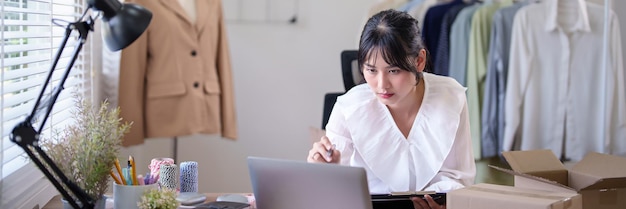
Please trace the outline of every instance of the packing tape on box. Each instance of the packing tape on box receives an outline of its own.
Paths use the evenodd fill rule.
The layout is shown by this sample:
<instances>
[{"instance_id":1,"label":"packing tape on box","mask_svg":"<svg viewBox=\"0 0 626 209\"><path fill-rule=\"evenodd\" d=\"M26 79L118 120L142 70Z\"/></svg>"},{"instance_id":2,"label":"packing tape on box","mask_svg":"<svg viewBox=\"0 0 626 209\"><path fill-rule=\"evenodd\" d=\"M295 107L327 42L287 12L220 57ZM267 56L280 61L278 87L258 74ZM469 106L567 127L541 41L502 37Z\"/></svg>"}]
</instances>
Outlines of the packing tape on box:
<instances>
[{"instance_id":1,"label":"packing tape on box","mask_svg":"<svg viewBox=\"0 0 626 209\"><path fill-rule=\"evenodd\" d=\"M160 166L159 183L160 187L163 188L167 188L171 189L178 190L178 184L179 176L178 166L175 164L163 164Z\"/></svg>"},{"instance_id":2,"label":"packing tape on box","mask_svg":"<svg viewBox=\"0 0 626 209\"><path fill-rule=\"evenodd\" d=\"M185 161L187 162L182 162L180 165L180 192L197 192L198 190L198 163L194 161Z\"/></svg>"}]
</instances>

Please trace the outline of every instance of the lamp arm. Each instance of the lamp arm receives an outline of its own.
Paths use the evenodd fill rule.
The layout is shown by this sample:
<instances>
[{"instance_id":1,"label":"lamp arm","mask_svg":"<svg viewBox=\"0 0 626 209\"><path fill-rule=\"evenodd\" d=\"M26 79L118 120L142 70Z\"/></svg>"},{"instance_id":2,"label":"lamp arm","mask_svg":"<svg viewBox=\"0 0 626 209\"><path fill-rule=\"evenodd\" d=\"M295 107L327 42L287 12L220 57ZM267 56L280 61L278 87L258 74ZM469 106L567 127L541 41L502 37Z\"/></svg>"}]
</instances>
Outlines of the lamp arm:
<instances>
[{"instance_id":1,"label":"lamp arm","mask_svg":"<svg viewBox=\"0 0 626 209\"><path fill-rule=\"evenodd\" d=\"M25 120L17 125L12 131L10 138L11 141L17 144L23 149L36 165L45 175L61 194L71 205L74 208L90 209L94 207L94 200L82 189L73 182L63 173L52 159L43 151L39 145L40 134L63 87L76 60L87 38L89 31L93 31L93 21L90 17L87 21L79 20L79 21L67 24L65 36L52 64L51 68L31 113ZM43 99L46 87L50 82L54 70L59 61L61 55L70 35L73 30L79 31L79 42L74 50L73 55L61 79L49 97ZM45 107L44 116L37 131L33 126L34 121ZM81 208L76 201L68 192L65 187L67 187L78 200L83 204ZM36 151L37 155L32 151Z\"/></svg>"}]
</instances>

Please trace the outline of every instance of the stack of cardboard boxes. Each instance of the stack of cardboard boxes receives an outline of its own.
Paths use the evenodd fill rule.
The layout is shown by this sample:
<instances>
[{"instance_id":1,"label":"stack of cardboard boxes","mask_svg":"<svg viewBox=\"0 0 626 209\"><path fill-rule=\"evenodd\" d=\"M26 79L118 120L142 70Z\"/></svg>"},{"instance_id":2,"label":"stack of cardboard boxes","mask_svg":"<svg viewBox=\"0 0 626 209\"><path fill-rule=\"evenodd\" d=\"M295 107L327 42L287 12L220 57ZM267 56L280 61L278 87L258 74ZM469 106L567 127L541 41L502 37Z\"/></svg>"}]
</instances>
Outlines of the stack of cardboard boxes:
<instances>
[{"instance_id":1,"label":"stack of cardboard boxes","mask_svg":"<svg viewBox=\"0 0 626 209\"><path fill-rule=\"evenodd\" d=\"M511 209L515 208L534 209L626 209L626 158L598 153L590 153L568 170L550 150L533 150L531 151L515 151L502 153L513 170L495 167L492 168L514 175L514 187L488 184L479 184L450 192L447 198L447 207L453 209L487 209L504 208Z\"/></svg>"}]
</instances>

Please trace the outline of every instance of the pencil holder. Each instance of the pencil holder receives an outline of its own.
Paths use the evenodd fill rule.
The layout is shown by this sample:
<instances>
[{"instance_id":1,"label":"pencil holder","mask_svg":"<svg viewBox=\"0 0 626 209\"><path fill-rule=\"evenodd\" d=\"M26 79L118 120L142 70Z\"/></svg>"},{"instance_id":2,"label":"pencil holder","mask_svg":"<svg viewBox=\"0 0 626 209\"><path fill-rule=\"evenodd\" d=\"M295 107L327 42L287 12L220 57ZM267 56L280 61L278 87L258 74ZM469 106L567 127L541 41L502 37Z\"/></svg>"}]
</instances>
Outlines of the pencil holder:
<instances>
[{"instance_id":1,"label":"pencil holder","mask_svg":"<svg viewBox=\"0 0 626 209\"><path fill-rule=\"evenodd\" d=\"M151 189L158 189L157 184L131 186L127 185L114 184L113 190L114 202L114 209L138 209L138 202L140 202L142 197L145 192Z\"/></svg>"}]
</instances>

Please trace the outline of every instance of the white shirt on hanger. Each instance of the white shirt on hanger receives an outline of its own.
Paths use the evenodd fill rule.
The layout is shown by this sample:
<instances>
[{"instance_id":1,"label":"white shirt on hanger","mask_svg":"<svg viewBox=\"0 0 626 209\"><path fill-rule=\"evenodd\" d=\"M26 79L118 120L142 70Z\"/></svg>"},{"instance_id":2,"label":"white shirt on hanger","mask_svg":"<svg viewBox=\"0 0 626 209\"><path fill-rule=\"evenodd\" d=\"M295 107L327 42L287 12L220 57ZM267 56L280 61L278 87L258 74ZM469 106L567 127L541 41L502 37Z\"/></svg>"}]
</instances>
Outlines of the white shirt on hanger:
<instances>
[{"instance_id":1,"label":"white shirt on hanger","mask_svg":"<svg viewBox=\"0 0 626 209\"><path fill-rule=\"evenodd\" d=\"M464 88L451 78L424 73L425 91L423 101L409 134L406 139L397 127L387 107L376 99L375 95L367 84L358 85L337 99L326 128L326 133L331 142L336 145L336 149L341 152L341 164L366 168L370 193L378 193L401 192L423 190L447 191L473 184L475 173L474 158L472 154L467 107Z\"/></svg>"},{"instance_id":2,"label":"white shirt on hanger","mask_svg":"<svg viewBox=\"0 0 626 209\"><path fill-rule=\"evenodd\" d=\"M609 24L609 43L607 72L603 67L603 18L604 12L601 6L581 0L573 1L562 1L553 0L527 6L518 11L513 26L508 79L505 100L505 134L503 150L507 151L515 145L522 150L541 149L550 149L559 157L565 150L565 157L578 161L589 151L626 155L626 105L622 56L618 21L615 14L611 10ZM611 150L605 150L605 142L612 143Z\"/></svg>"},{"instance_id":3,"label":"white shirt on hanger","mask_svg":"<svg viewBox=\"0 0 626 209\"><path fill-rule=\"evenodd\" d=\"M412 8L408 11L406 12L409 14L417 20L419 24L419 28L423 28L423 26L424 18L428 10L429 9L434 6L438 4L445 3L449 2L449 0L444 1L432 0L425 0L420 4Z\"/></svg>"}]
</instances>

